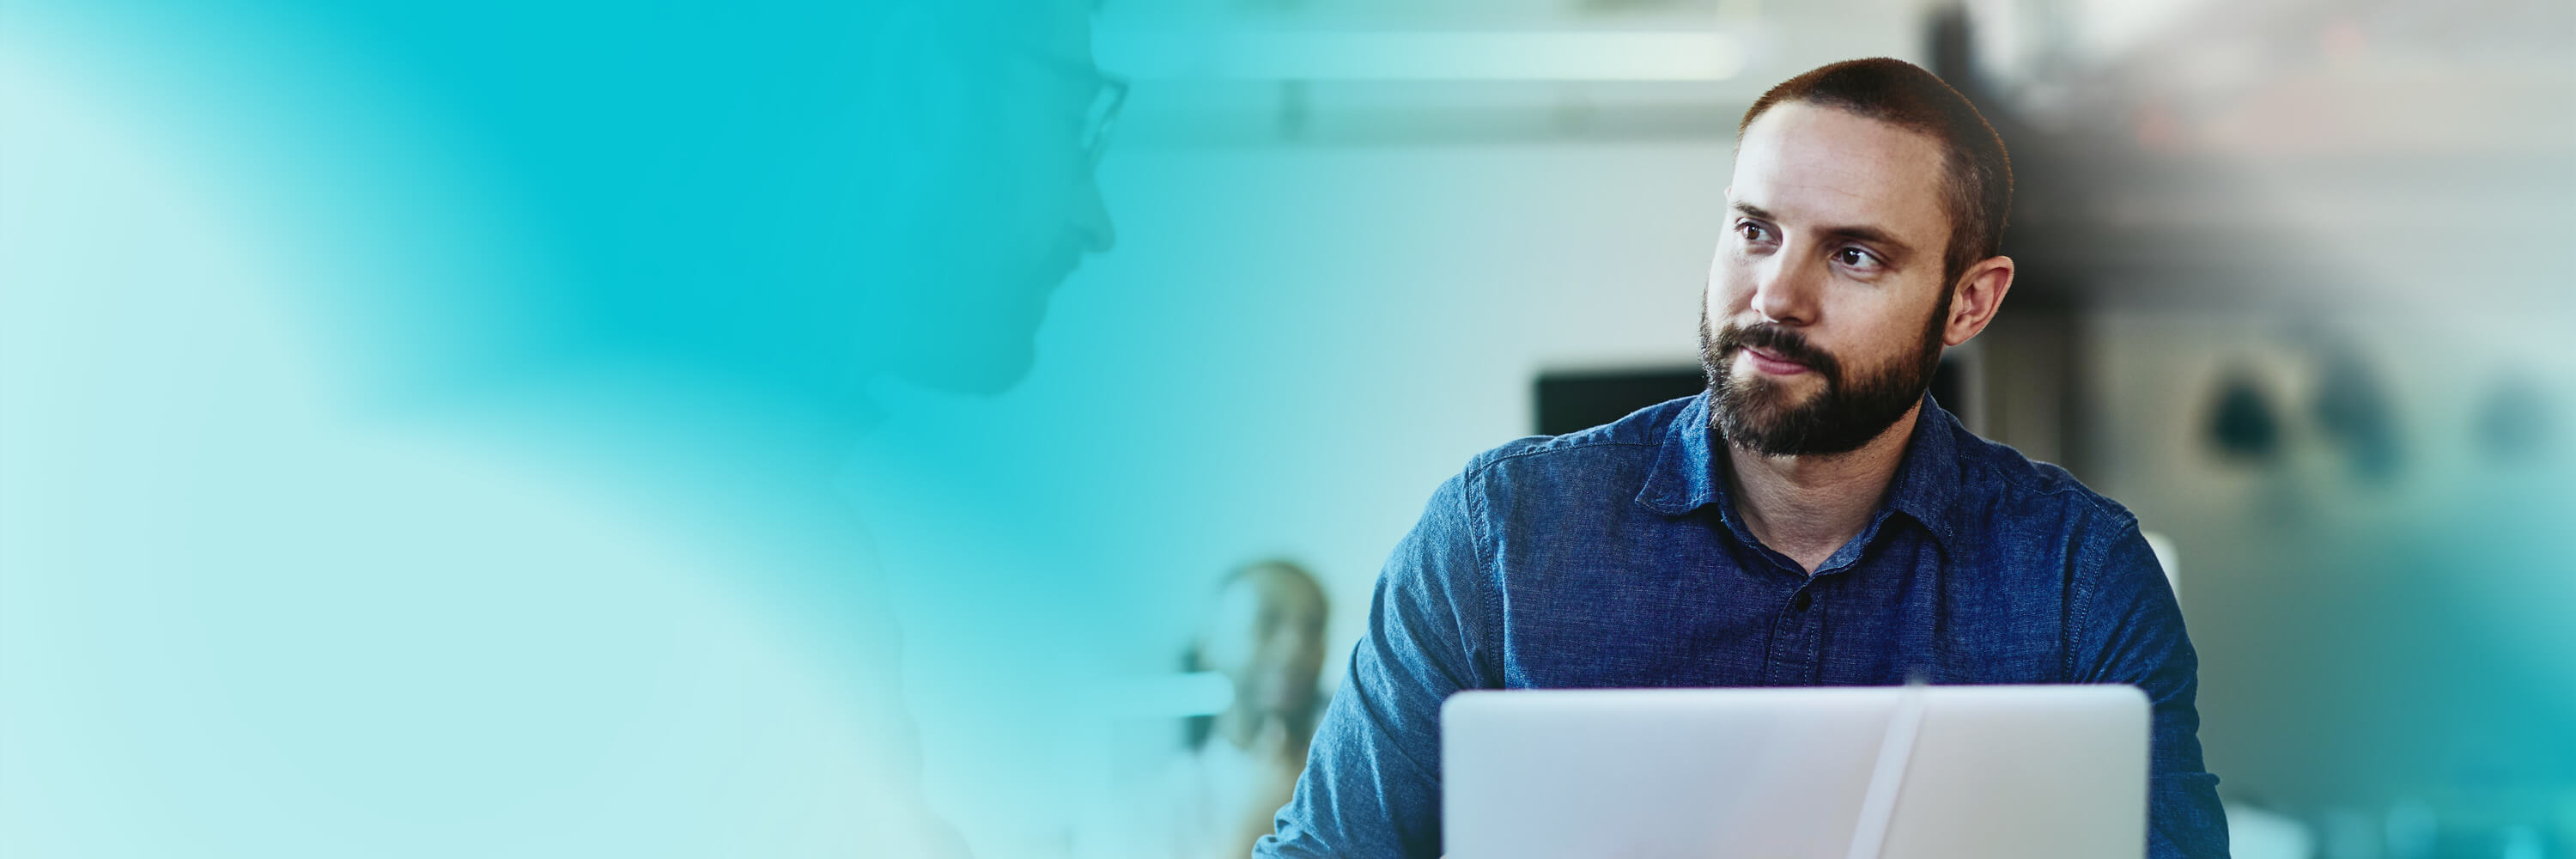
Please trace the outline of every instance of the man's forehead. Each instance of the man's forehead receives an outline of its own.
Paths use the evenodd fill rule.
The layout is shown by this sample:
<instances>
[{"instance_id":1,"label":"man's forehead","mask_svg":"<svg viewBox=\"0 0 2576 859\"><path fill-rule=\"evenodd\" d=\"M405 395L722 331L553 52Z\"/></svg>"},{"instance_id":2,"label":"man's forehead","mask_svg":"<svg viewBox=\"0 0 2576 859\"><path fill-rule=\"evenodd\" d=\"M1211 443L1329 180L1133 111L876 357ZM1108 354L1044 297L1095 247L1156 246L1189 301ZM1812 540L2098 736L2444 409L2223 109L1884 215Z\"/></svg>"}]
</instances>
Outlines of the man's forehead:
<instances>
[{"instance_id":1,"label":"man's forehead","mask_svg":"<svg viewBox=\"0 0 2576 859\"><path fill-rule=\"evenodd\" d=\"M1791 102L1769 109L1747 128L1739 144L1730 185L1732 200L1750 204L1790 221L1838 225L1869 225L1936 244L1948 228L1941 200L1943 161L1940 145L1930 136L1838 109Z\"/></svg>"}]
</instances>

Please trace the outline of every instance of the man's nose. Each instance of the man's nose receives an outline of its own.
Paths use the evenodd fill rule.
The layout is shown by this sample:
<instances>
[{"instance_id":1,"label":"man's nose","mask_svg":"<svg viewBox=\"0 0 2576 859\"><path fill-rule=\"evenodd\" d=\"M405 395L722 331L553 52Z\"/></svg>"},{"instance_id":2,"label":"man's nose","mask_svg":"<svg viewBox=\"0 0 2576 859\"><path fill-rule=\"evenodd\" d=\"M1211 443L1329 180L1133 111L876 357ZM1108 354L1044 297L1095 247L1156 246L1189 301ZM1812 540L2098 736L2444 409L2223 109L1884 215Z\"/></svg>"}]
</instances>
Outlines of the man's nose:
<instances>
[{"instance_id":1,"label":"man's nose","mask_svg":"<svg viewBox=\"0 0 2576 859\"><path fill-rule=\"evenodd\" d=\"M1802 262L1792 253L1776 254L1755 272L1755 290L1749 305L1767 320L1785 325L1802 326L1816 322L1818 293L1822 279L1819 267Z\"/></svg>"}]
</instances>

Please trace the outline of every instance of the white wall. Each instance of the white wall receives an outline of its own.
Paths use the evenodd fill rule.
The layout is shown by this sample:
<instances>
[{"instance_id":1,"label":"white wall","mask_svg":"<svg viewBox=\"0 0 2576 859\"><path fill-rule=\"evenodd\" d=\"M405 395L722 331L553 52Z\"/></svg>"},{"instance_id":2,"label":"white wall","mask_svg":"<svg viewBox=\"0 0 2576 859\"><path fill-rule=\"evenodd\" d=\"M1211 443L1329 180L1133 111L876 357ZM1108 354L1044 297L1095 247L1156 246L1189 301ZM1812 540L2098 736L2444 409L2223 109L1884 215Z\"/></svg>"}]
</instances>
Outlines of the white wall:
<instances>
[{"instance_id":1,"label":"white wall","mask_svg":"<svg viewBox=\"0 0 2576 859\"><path fill-rule=\"evenodd\" d=\"M1235 494L1219 503L1247 505L1230 534L1209 534L1168 578L1176 584L1209 581L1229 566L1273 552L1306 559L1325 580L1334 600L1333 669L1362 629L1373 578L1434 487L1475 453L1533 430L1532 383L1540 369L1695 363L1697 305L1731 154L1722 142L1266 147L1156 153L1157 187L1113 196L1124 245L1061 296L1050 330L1071 331L1121 298L1143 301L1132 311L1221 320L1224 331L1195 331L1211 361L1246 350L1280 350L1294 358L1242 363L1281 374L1256 378L1207 405L1280 422L1315 446L1262 461L1225 464ZM1085 288L1084 283L1203 283L1206 314Z\"/></svg>"}]
</instances>

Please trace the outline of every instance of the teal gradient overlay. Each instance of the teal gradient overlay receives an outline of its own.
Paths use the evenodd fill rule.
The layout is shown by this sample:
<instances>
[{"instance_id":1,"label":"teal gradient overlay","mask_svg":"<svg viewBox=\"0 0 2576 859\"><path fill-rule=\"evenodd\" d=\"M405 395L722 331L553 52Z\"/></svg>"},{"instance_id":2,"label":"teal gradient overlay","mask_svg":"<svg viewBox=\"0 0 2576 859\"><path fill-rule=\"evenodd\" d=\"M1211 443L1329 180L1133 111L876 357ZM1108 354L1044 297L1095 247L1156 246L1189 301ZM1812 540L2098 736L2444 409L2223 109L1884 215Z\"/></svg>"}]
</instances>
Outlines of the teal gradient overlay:
<instances>
[{"instance_id":1,"label":"teal gradient overlay","mask_svg":"<svg viewBox=\"0 0 2576 859\"><path fill-rule=\"evenodd\" d=\"M1077 830L1101 786L1097 681L1129 611L1133 560L1103 565L1036 509L1067 504L1065 451L988 403L1030 375L1051 297L1081 262L1114 242L1085 138L1102 77L1090 58L1085 3L802 4L19 4L7 20L8 496L0 830L8 855L1029 855ZM1106 383L1069 392L1086 410L1131 407L1146 396ZM943 410L1000 432L917 432ZM1129 337L1115 326L1073 333L1076 342Z\"/></svg>"},{"instance_id":2,"label":"teal gradient overlay","mask_svg":"<svg viewBox=\"0 0 2576 859\"><path fill-rule=\"evenodd\" d=\"M1136 80L1129 113L1157 114L1156 135L1111 136L1096 166L1083 138L1098 83L1090 33L1110 11L1054 1L576 4L17 1L0 18L0 856L1102 856L1134 761L1131 679L1170 671L1216 576L1256 556L1307 560L1332 591L1332 673L1367 613L1367 583L1434 487L1474 453L1527 430L1530 377L1558 360L1685 364L1731 140L1389 143L1343 118L1344 143L1299 144L1192 123L1169 82ZM2484 856L2527 841L2576 856L2576 572L2561 533L2572 507L2569 312L2552 255L2535 251L2483 317L2364 306L2311 323L2360 331L2385 375L2407 463L2389 480L2310 460L2268 472L2210 465L2191 443L2203 422L2195 356L2290 339L2224 312L2096 327L2115 356L2092 375L2099 468L2078 474L2181 543L2185 613L2204 655L2202 736L2224 791L2391 858L2417 842ZM2487 460L2470 437L2479 403L2451 372L2475 359L2526 370L2544 417L2528 458ZM2401 345L2428 336L2460 351L2436 363Z\"/></svg>"}]
</instances>

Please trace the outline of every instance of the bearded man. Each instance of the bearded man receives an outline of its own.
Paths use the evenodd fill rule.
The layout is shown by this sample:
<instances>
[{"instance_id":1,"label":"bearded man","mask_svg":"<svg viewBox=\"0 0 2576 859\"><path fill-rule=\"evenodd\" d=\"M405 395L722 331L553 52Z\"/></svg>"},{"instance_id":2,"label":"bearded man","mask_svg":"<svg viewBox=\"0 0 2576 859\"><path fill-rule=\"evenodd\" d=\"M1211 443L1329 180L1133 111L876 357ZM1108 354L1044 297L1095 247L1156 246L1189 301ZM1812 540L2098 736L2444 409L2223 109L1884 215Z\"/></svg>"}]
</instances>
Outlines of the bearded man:
<instances>
[{"instance_id":1,"label":"bearded man","mask_svg":"<svg viewBox=\"0 0 2576 859\"><path fill-rule=\"evenodd\" d=\"M2139 686L2153 703L2149 856L2226 856L2224 817L2197 741L2196 660L2174 597L2132 514L2055 468L1973 435L1925 394L1942 349L1969 341L1993 319L2013 280L2014 262L1999 251L2012 185L2005 147L1965 98L1925 70L1891 59L1827 65L1775 86L1746 111L1702 309L1701 348L1709 389L1575 434L1518 440L1480 455L1440 488L1380 576L1366 633L1316 735L1296 793L1254 852L1259 857L1435 857L1440 851L1439 705L1453 691L1496 688L1885 685L1917 677L1942 684L2117 683Z\"/></svg>"}]
</instances>

